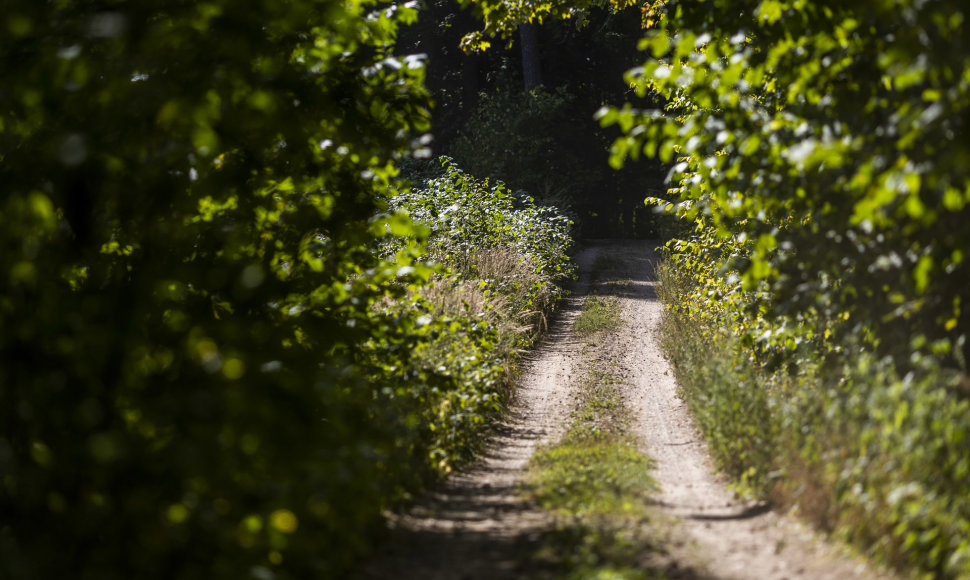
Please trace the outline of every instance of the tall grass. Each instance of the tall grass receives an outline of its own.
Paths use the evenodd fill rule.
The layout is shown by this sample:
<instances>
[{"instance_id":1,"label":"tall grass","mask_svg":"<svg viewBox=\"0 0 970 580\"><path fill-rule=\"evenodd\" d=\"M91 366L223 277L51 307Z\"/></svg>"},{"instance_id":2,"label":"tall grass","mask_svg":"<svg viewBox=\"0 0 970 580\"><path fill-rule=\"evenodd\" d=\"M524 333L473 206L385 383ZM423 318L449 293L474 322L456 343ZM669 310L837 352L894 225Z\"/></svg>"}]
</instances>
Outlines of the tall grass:
<instances>
[{"instance_id":1,"label":"tall grass","mask_svg":"<svg viewBox=\"0 0 970 580\"><path fill-rule=\"evenodd\" d=\"M797 506L803 516L848 541L878 562L934 578L970 579L970 402L964 389L968 379L958 373L929 367L900 377L890 360L877 360L862 349L843 344L838 356L800 358L796 363L773 369L757 364L752 349L718 323L717 313L699 311L703 302L694 300L691 283L667 262L659 268L661 298L668 306L662 329L664 347L672 359L680 384L721 468L738 481L740 489L772 499L779 506Z\"/></svg>"},{"instance_id":2,"label":"tall grass","mask_svg":"<svg viewBox=\"0 0 970 580\"><path fill-rule=\"evenodd\" d=\"M517 365L517 357L547 329L547 319L556 305L555 280L536 271L529 256L523 255L508 247L499 246L470 254L460 263L419 291L421 297L433 316L453 320L452 334L465 332L468 327L477 325L491 330L492 338L488 344L488 357L502 369L502 380L495 386L503 401L509 397ZM452 337L440 337L428 363L433 365L435 357L444 358L454 355L455 343Z\"/></svg>"}]
</instances>

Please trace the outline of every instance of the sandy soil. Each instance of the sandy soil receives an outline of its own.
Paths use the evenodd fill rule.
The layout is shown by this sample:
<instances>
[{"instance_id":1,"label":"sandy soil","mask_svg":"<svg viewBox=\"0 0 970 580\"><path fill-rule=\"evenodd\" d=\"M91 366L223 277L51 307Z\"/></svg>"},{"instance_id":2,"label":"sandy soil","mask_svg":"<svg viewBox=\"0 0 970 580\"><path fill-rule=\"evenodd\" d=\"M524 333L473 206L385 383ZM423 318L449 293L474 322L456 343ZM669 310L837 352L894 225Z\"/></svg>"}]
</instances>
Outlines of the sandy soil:
<instances>
[{"instance_id":1,"label":"sandy soil","mask_svg":"<svg viewBox=\"0 0 970 580\"><path fill-rule=\"evenodd\" d=\"M659 347L658 334L662 314L653 273L655 243L644 241L605 241L593 243L576 258L582 274L543 343L525 363L513 409L476 465L450 478L439 489L418 501L410 511L389 517L389 537L383 549L359 571L362 579L466 579L531 578L548 576L549 569L531 558L543 533L555 524L549 515L526 502L518 491L529 459L538 445L557 440L566 429L580 377L594 364L611 364L611 373L623 381L624 398L645 451L656 461L653 475L662 488L656 497L661 515L652 525L662 525L669 568L677 578L758 579L807 579L887 578L820 538L791 517L776 513L766 506L737 500L713 468L708 451L684 403L678 396L674 373ZM622 328L601 340L593 352L571 333L572 324L591 285L590 270L599 255L603 257L597 283L602 291L618 296L623 307Z\"/></svg>"}]
</instances>

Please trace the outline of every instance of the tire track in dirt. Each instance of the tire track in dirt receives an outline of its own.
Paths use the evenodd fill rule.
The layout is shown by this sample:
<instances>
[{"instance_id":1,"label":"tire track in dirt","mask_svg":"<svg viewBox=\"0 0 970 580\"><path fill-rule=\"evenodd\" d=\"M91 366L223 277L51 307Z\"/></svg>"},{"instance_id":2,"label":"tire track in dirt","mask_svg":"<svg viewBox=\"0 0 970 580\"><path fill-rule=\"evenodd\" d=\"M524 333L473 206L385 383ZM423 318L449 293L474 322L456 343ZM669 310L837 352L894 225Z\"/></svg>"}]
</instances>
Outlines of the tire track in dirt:
<instances>
[{"instance_id":1,"label":"tire track in dirt","mask_svg":"<svg viewBox=\"0 0 970 580\"><path fill-rule=\"evenodd\" d=\"M572 327L590 285L590 271L600 249L595 245L581 252L575 259L581 276L575 281L540 346L525 358L515 397L507 416L488 443L482 456L476 464L451 476L435 491L423 497L408 512L389 517L390 535L382 551L361 569L362 580L416 578L433 580L462 579L530 578L540 573L529 559L543 532L553 525L552 517L524 499L519 491L530 458L538 446L559 439L565 431L574 406L572 388L578 381L574 380L582 371L582 343L572 334Z\"/></svg>"},{"instance_id":2,"label":"tire track in dirt","mask_svg":"<svg viewBox=\"0 0 970 580\"><path fill-rule=\"evenodd\" d=\"M738 500L728 488L728 482L716 473L705 442L695 425L686 404L679 396L673 370L662 352L659 333L664 309L657 296L654 266L659 260L653 249L658 243L647 241L612 242L603 252L611 256L620 268L608 273L615 280L622 280L620 296L625 324L619 331L624 352L618 353L623 375L628 377L626 399L634 418L633 427L643 443L644 450L654 461L653 475L662 488L657 497L661 513L669 517L677 540L664 547L671 557L710 578L738 580L755 579L779 580L864 579L886 578L819 537L806 526L793 518L773 512L768 505Z\"/></svg>"}]
</instances>

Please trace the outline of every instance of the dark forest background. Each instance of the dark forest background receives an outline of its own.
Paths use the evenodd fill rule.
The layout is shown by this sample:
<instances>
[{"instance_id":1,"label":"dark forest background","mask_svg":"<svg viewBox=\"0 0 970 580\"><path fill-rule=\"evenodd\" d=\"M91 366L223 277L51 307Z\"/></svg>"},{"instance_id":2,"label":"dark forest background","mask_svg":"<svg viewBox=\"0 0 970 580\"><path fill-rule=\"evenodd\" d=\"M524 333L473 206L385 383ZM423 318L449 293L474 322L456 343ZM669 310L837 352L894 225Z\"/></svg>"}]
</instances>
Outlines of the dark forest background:
<instances>
[{"instance_id":1,"label":"dark forest background","mask_svg":"<svg viewBox=\"0 0 970 580\"><path fill-rule=\"evenodd\" d=\"M642 107L656 107L655 98L639 98L624 80L624 73L641 62L642 54L637 49L641 20L637 7L618 12L593 7L582 18L521 26L508 41L497 39L488 51L477 53L461 49L462 37L481 28L480 19L451 0L427 2L420 21L403 32L398 47L400 54L427 53L426 85L433 99L431 148L435 156L449 156L472 175L502 180L513 190L524 190L542 204L553 205L568 213L576 223L578 237L655 237L659 234L654 213L642 203L645 197L663 195L664 170L656 160L642 160L617 169L608 164L610 146L621 133L617 127L602 128L594 116L601 107L631 102ZM412 177L425 177L426 164L410 165Z\"/></svg>"}]
</instances>

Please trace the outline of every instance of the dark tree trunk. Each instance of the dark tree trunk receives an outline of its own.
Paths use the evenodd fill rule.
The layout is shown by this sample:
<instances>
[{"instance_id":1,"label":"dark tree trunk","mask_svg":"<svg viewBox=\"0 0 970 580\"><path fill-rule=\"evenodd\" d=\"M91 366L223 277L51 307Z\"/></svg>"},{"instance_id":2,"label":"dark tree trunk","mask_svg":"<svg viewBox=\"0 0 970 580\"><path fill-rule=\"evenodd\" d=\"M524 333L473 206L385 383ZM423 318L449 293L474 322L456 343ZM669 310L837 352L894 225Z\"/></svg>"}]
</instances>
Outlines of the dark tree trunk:
<instances>
[{"instance_id":1,"label":"dark tree trunk","mask_svg":"<svg viewBox=\"0 0 970 580\"><path fill-rule=\"evenodd\" d=\"M461 68L461 72L463 91L462 107L466 114L471 112L477 107L480 87L480 67L481 55L477 53L465 53L462 57Z\"/></svg>"},{"instance_id":2,"label":"dark tree trunk","mask_svg":"<svg viewBox=\"0 0 970 580\"><path fill-rule=\"evenodd\" d=\"M537 27L535 23L525 23L519 25L519 30L522 53L522 65L524 82L524 86L527 91L537 87L541 84L541 73L538 44Z\"/></svg>"}]
</instances>

